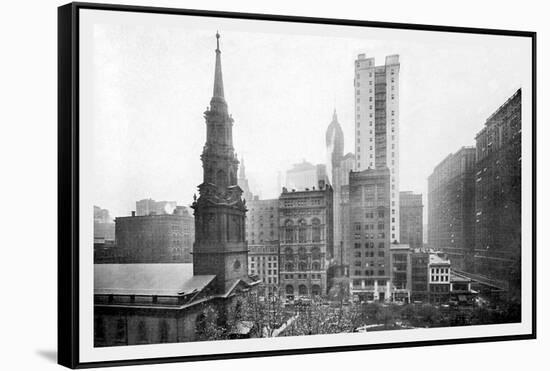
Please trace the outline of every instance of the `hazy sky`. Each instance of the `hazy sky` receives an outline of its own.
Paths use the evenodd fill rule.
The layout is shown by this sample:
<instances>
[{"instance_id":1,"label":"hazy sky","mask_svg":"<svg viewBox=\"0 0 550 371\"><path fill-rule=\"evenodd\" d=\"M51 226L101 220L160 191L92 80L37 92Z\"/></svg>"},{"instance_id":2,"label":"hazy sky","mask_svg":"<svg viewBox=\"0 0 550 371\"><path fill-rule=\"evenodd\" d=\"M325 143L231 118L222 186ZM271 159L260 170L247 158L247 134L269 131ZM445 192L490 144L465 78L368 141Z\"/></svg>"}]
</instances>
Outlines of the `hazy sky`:
<instances>
[{"instance_id":1,"label":"hazy sky","mask_svg":"<svg viewBox=\"0 0 550 371\"><path fill-rule=\"evenodd\" d=\"M401 189L423 193L426 201L427 178L437 163L463 145L474 145L474 136L483 126L486 118L519 88L527 86L530 76L530 43L517 37L489 36L250 21L125 13L123 18L112 16L100 14L82 34L90 36L89 50L81 68L89 84L89 114L82 119L81 125L90 125L90 142L93 153L92 173L95 204L110 210L112 216L128 215L138 199L175 200L182 205L189 205L202 179L200 156L206 133L203 115L212 95L214 68L215 31L220 30L225 96L235 122L233 130L235 149L239 156L244 155L248 177L262 197L277 197L277 173L304 159L314 163L324 163L326 156L324 135L335 107L345 135L345 152L353 151L354 131L354 60L360 52L375 58L382 65L387 54L400 54L400 155Z\"/></svg>"}]
</instances>

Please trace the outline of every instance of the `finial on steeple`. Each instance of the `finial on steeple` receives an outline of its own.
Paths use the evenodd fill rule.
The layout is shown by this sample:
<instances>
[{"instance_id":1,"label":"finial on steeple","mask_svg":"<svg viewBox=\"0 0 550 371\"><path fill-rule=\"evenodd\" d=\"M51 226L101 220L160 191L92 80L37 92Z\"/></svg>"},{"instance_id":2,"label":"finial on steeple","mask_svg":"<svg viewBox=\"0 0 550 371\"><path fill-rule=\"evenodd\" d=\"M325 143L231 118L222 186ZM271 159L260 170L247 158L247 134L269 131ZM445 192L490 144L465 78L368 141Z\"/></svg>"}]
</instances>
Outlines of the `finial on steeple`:
<instances>
[{"instance_id":1,"label":"finial on steeple","mask_svg":"<svg viewBox=\"0 0 550 371\"><path fill-rule=\"evenodd\" d=\"M336 110L334 107L333 116L333 122L337 122L338 121L337 119L337 115Z\"/></svg>"},{"instance_id":2,"label":"finial on steeple","mask_svg":"<svg viewBox=\"0 0 550 371\"><path fill-rule=\"evenodd\" d=\"M216 32L217 46L216 52L215 71L214 86L213 93L213 97L224 98L224 94L222 74L221 65L221 52L219 49L219 41L220 35L218 31Z\"/></svg>"}]
</instances>

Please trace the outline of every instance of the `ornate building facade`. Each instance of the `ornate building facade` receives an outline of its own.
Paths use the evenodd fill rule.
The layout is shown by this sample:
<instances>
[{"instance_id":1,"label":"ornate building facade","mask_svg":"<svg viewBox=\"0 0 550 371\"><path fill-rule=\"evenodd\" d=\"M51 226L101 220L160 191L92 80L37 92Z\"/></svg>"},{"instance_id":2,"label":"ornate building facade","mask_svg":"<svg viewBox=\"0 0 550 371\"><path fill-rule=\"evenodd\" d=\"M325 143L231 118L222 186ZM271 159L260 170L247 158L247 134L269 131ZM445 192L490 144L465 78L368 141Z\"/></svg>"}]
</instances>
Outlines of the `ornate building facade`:
<instances>
[{"instance_id":1,"label":"ornate building facade","mask_svg":"<svg viewBox=\"0 0 550 371\"><path fill-rule=\"evenodd\" d=\"M333 200L333 188L321 181L317 189L314 187L310 190L298 192L288 192L285 187L279 199L280 275L280 289L286 298L319 296L327 293L327 276L328 260L332 259L333 233L333 218L332 214Z\"/></svg>"}]
</instances>

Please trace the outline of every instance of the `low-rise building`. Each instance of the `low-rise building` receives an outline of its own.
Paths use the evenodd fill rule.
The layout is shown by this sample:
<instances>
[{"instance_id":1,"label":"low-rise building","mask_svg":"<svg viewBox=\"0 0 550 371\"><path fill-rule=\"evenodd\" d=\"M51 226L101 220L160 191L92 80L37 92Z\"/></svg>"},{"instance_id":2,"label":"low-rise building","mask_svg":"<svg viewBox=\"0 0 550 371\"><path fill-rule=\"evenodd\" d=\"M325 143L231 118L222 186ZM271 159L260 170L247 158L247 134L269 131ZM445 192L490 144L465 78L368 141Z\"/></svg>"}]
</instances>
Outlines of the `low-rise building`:
<instances>
[{"instance_id":1,"label":"low-rise building","mask_svg":"<svg viewBox=\"0 0 550 371\"><path fill-rule=\"evenodd\" d=\"M405 302L407 303L411 301L412 271L411 250L408 244L399 244L393 243L390 248L390 259L391 279L392 297L393 301Z\"/></svg>"},{"instance_id":2,"label":"low-rise building","mask_svg":"<svg viewBox=\"0 0 550 371\"><path fill-rule=\"evenodd\" d=\"M437 303L435 304L446 302L450 299L450 288L451 266L451 262L440 253L431 253L429 256L428 271L429 269L429 299L431 303Z\"/></svg>"},{"instance_id":3,"label":"low-rise building","mask_svg":"<svg viewBox=\"0 0 550 371\"><path fill-rule=\"evenodd\" d=\"M178 206L172 214L156 214L139 216L133 215L129 217L117 217L115 221L116 251L115 263L187 263L192 261L191 254L194 238L194 218L185 207Z\"/></svg>"},{"instance_id":4,"label":"low-rise building","mask_svg":"<svg viewBox=\"0 0 550 371\"><path fill-rule=\"evenodd\" d=\"M281 294L288 298L320 296L327 294L327 274L328 262L333 254L333 218L332 214L333 200L333 189L320 180L318 187L295 192L284 188L279 200L280 277L280 288Z\"/></svg>"}]
</instances>

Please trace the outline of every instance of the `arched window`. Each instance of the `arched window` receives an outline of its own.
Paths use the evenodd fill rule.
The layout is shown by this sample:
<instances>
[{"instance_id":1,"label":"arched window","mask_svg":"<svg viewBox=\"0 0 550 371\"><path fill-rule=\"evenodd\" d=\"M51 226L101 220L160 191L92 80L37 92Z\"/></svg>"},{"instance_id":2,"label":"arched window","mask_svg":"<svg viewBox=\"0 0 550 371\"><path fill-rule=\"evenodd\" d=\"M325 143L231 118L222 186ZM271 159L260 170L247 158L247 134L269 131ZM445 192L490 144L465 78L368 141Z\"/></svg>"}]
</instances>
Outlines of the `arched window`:
<instances>
[{"instance_id":1,"label":"arched window","mask_svg":"<svg viewBox=\"0 0 550 371\"><path fill-rule=\"evenodd\" d=\"M315 260L320 260L321 256L321 253L319 247L313 247L311 250L312 259Z\"/></svg>"},{"instance_id":2,"label":"arched window","mask_svg":"<svg viewBox=\"0 0 550 371\"><path fill-rule=\"evenodd\" d=\"M298 241L299 243L303 243L306 242L306 236L307 228L306 221L302 219L298 223Z\"/></svg>"},{"instance_id":3,"label":"arched window","mask_svg":"<svg viewBox=\"0 0 550 371\"><path fill-rule=\"evenodd\" d=\"M320 220L316 218L315 217L312 221L312 238L313 242L320 242L321 240L321 231Z\"/></svg>"},{"instance_id":4,"label":"arched window","mask_svg":"<svg viewBox=\"0 0 550 371\"><path fill-rule=\"evenodd\" d=\"M285 289L285 293L288 295L293 295L294 293L294 288L293 286L289 284L290 285L286 285Z\"/></svg>"},{"instance_id":5,"label":"arched window","mask_svg":"<svg viewBox=\"0 0 550 371\"><path fill-rule=\"evenodd\" d=\"M288 243L293 243L294 241L294 229L293 224L291 220L287 220L285 223L285 242Z\"/></svg>"},{"instance_id":6,"label":"arched window","mask_svg":"<svg viewBox=\"0 0 550 371\"><path fill-rule=\"evenodd\" d=\"M298 288L299 295L304 296L308 295L308 290L306 285L301 284Z\"/></svg>"},{"instance_id":7,"label":"arched window","mask_svg":"<svg viewBox=\"0 0 550 371\"><path fill-rule=\"evenodd\" d=\"M285 250L285 259L288 261L293 261L294 259L293 251L292 248L288 247Z\"/></svg>"},{"instance_id":8,"label":"arched window","mask_svg":"<svg viewBox=\"0 0 550 371\"><path fill-rule=\"evenodd\" d=\"M285 271L292 272L293 270L293 264L291 263L286 263L285 266Z\"/></svg>"},{"instance_id":9,"label":"arched window","mask_svg":"<svg viewBox=\"0 0 550 371\"><path fill-rule=\"evenodd\" d=\"M318 262L313 262L312 265L312 270L314 271L318 271L322 270L320 268L320 263Z\"/></svg>"},{"instance_id":10,"label":"arched window","mask_svg":"<svg viewBox=\"0 0 550 371\"><path fill-rule=\"evenodd\" d=\"M319 285L312 285L311 290L312 295L315 296L320 296L321 294L321 289Z\"/></svg>"},{"instance_id":11,"label":"arched window","mask_svg":"<svg viewBox=\"0 0 550 371\"><path fill-rule=\"evenodd\" d=\"M144 321L140 321L138 325L137 334L137 343L140 344L148 344L147 329Z\"/></svg>"},{"instance_id":12,"label":"arched window","mask_svg":"<svg viewBox=\"0 0 550 371\"><path fill-rule=\"evenodd\" d=\"M307 252L305 247L300 247L298 250L298 256L300 260L304 260L307 259Z\"/></svg>"},{"instance_id":13,"label":"arched window","mask_svg":"<svg viewBox=\"0 0 550 371\"><path fill-rule=\"evenodd\" d=\"M297 269L300 271L306 271L307 269L307 264L304 262L300 262L298 265L299 268Z\"/></svg>"},{"instance_id":14,"label":"arched window","mask_svg":"<svg viewBox=\"0 0 550 371\"><path fill-rule=\"evenodd\" d=\"M159 342L162 343L167 343L168 341L168 325L165 319L160 322L159 329Z\"/></svg>"}]
</instances>

